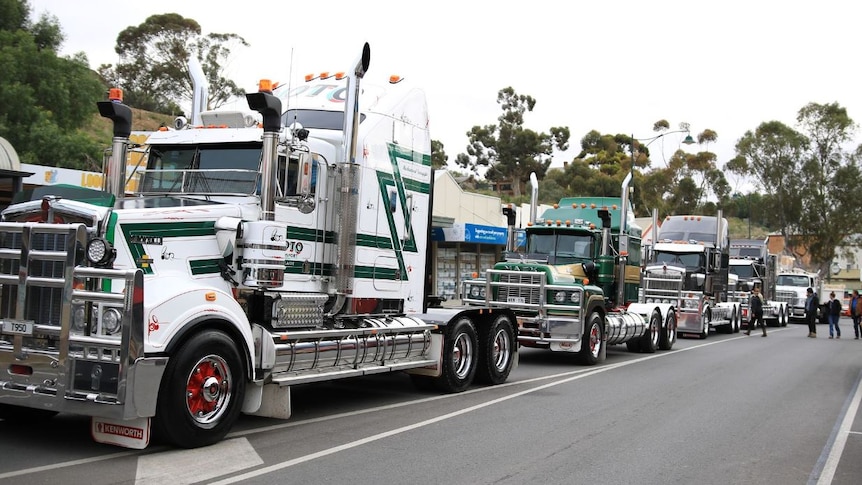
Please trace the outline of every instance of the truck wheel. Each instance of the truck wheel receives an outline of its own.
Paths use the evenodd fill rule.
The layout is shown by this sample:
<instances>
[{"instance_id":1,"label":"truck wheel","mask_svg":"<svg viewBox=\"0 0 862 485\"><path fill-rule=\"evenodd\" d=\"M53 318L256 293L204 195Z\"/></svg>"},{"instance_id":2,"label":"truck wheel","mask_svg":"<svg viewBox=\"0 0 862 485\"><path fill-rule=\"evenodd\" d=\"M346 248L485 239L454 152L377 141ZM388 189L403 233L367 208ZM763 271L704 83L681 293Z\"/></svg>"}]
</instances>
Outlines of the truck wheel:
<instances>
[{"instance_id":1,"label":"truck wheel","mask_svg":"<svg viewBox=\"0 0 862 485\"><path fill-rule=\"evenodd\" d=\"M243 360L235 344L225 333L215 330L207 330L187 340L169 360L163 378L158 400L155 422L156 433L175 446L186 448L193 448L210 445L223 439L238 418L241 409L246 381Z\"/></svg>"},{"instance_id":2,"label":"truck wheel","mask_svg":"<svg viewBox=\"0 0 862 485\"><path fill-rule=\"evenodd\" d=\"M644 335L640 339L639 351L645 353L655 353L658 346L661 331L662 319L659 310L654 310L650 316Z\"/></svg>"},{"instance_id":3,"label":"truck wheel","mask_svg":"<svg viewBox=\"0 0 862 485\"><path fill-rule=\"evenodd\" d=\"M582 338L580 350L578 356L582 364L587 365L594 365L599 362L604 341L603 337L603 321L601 315L596 312L592 312L588 318L584 333Z\"/></svg>"},{"instance_id":4,"label":"truck wheel","mask_svg":"<svg viewBox=\"0 0 862 485\"><path fill-rule=\"evenodd\" d=\"M659 350L671 350L677 338L677 323L675 311L669 311L664 326L661 330L661 335L659 341Z\"/></svg>"},{"instance_id":5,"label":"truck wheel","mask_svg":"<svg viewBox=\"0 0 862 485\"><path fill-rule=\"evenodd\" d=\"M710 314L709 312L705 312L702 316L702 327L701 332L699 335L699 339L707 339L709 334L709 330Z\"/></svg>"},{"instance_id":6,"label":"truck wheel","mask_svg":"<svg viewBox=\"0 0 862 485\"><path fill-rule=\"evenodd\" d=\"M488 326L482 326L479 330L479 365L476 372L476 380L484 384L497 385L506 381L513 365L513 357L515 350L514 327L508 316L500 315Z\"/></svg>"},{"instance_id":7,"label":"truck wheel","mask_svg":"<svg viewBox=\"0 0 862 485\"><path fill-rule=\"evenodd\" d=\"M463 391L471 385L476 372L478 357L478 341L475 328L471 320L466 317L462 317L446 327L444 338L441 376L436 379L435 384L438 389L444 392L454 393Z\"/></svg>"},{"instance_id":8,"label":"truck wheel","mask_svg":"<svg viewBox=\"0 0 862 485\"><path fill-rule=\"evenodd\" d=\"M779 326L782 327L786 327L787 325L788 320L786 312L784 307L780 307L779 314Z\"/></svg>"}]
</instances>

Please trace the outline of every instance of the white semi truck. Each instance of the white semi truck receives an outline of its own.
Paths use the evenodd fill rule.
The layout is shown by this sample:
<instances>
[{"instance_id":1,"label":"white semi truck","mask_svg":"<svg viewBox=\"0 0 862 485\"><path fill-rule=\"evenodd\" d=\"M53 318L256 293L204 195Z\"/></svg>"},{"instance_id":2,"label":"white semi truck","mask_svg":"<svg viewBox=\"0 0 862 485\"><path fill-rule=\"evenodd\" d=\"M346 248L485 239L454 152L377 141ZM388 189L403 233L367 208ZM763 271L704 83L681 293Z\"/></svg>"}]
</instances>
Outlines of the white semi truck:
<instances>
[{"instance_id":1,"label":"white semi truck","mask_svg":"<svg viewBox=\"0 0 862 485\"><path fill-rule=\"evenodd\" d=\"M824 302L821 293L821 281L818 274L805 271L801 269L795 269L790 271L786 271L778 273L776 281L776 300L786 304L788 316L788 321L798 323L805 322L805 305L807 297L807 288L811 287L820 298L821 306Z\"/></svg>"},{"instance_id":2,"label":"white semi truck","mask_svg":"<svg viewBox=\"0 0 862 485\"><path fill-rule=\"evenodd\" d=\"M370 65L370 49L367 43L347 74L319 77L290 91L262 82L260 92L246 95L251 112L194 112L191 123L179 119L175 128L150 135L147 158L135 194L125 194L125 165L132 115L115 90L111 100L98 103L101 115L114 121L114 138L103 191L71 187L45 187L19 195L3 213L0 230L0 418L46 418L58 412L92 416L92 434L97 441L135 448L148 446L151 430L178 447L198 447L221 441L242 413L288 419L291 385L406 370L419 385L457 393L476 383L501 384L518 362L514 313L506 308L427 309L425 304L432 180L427 104L423 93L398 76L376 86L359 86ZM206 91L196 88L195 107Z\"/></svg>"},{"instance_id":3,"label":"white semi truck","mask_svg":"<svg viewBox=\"0 0 862 485\"><path fill-rule=\"evenodd\" d=\"M751 295L751 290L756 286L761 288L761 294L764 300L763 309L763 315L764 323L769 326L786 326L789 318L787 302L776 300L776 283L779 269L777 256L769 253L766 239L731 239L730 244L729 272L739 277L736 289L729 292L730 300L738 303L741 310L741 319L743 327L750 321L749 306Z\"/></svg>"},{"instance_id":4,"label":"white semi truck","mask_svg":"<svg viewBox=\"0 0 862 485\"><path fill-rule=\"evenodd\" d=\"M684 274L682 289L675 297L669 295L664 297L679 300L678 321L678 332L681 336L694 335L705 340L712 329L726 333L739 332L741 315L739 304L729 300L729 293L736 283L736 275L729 275L729 245L727 221L719 211L718 216L682 215L667 216L657 231L650 253L651 260L643 269L644 287L644 297L651 297L648 282L678 271Z\"/></svg>"}]
</instances>

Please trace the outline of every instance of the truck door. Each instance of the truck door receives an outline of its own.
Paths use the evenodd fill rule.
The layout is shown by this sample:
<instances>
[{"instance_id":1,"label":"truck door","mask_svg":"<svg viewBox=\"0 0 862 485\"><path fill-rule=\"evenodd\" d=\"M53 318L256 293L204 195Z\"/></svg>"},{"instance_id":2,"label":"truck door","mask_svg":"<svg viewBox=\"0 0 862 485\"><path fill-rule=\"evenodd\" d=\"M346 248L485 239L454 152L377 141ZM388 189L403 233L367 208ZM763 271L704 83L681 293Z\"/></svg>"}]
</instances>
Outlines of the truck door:
<instances>
[{"instance_id":1,"label":"truck door","mask_svg":"<svg viewBox=\"0 0 862 485\"><path fill-rule=\"evenodd\" d=\"M331 243L333 236L326 226L326 212L330 209L325 196L327 184L327 165L321 155L309 153L302 153L289 157L280 157L278 169L279 186L276 196L276 220L288 222L285 282L316 281L330 271L332 265L327 265L324 257L327 252L326 245ZM317 288L306 288L308 292Z\"/></svg>"}]
</instances>

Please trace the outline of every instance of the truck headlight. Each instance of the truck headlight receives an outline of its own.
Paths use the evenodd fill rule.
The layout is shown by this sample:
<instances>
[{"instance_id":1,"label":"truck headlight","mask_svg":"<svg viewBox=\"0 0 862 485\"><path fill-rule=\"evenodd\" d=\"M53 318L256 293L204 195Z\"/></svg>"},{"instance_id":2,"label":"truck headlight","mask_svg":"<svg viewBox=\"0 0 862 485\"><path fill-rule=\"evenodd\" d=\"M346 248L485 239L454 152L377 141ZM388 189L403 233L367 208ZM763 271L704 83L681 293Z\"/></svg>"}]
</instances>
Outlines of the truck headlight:
<instances>
[{"instance_id":1,"label":"truck headlight","mask_svg":"<svg viewBox=\"0 0 862 485\"><path fill-rule=\"evenodd\" d=\"M470 287L470 289L469 293L472 298L478 298L480 295L480 288L478 285L474 285Z\"/></svg>"},{"instance_id":2,"label":"truck headlight","mask_svg":"<svg viewBox=\"0 0 862 485\"><path fill-rule=\"evenodd\" d=\"M581 302L581 293L577 291L571 294L570 299L571 303L576 304L580 304Z\"/></svg>"},{"instance_id":3,"label":"truck headlight","mask_svg":"<svg viewBox=\"0 0 862 485\"><path fill-rule=\"evenodd\" d=\"M86 250L86 255L89 262L97 266L104 266L113 260L115 252L110 243L106 240L102 238L94 238L88 242Z\"/></svg>"},{"instance_id":4,"label":"truck headlight","mask_svg":"<svg viewBox=\"0 0 862 485\"><path fill-rule=\"evenodd\" d=\"M85 310L83 305L73 305L72 315L71 330L77 333L83 333L86 326Z\"/></svg>"},{"instance_id":5,"label":"truck headlight","mask_svg":"<svg viewBox=\"0 0 862 485\"><path fill-rule=\"evenodd\" d=\"M110 335L114 335L120 331L122 327L122 316L119 310L115 308L107 308L101 316L101 324L103 332Z\"/></svg>"},{"instance_id":6,"label":"truck headlight","mask_svg":"<svg viewBox=\"0 0 862 485\"><path fill-rule=\"evenodd\" d=\"M698 306L698 301L694 299L688 299L684 300L684 307L690 309L696 309Z\"/></svg>"},{"instance_id":7,"label":"truck headlight","mask_svg":"<svg viewBox=\"0 0 862 485\"><path fill-rule=\"evenodd\" d=\"M565 302L566 298L566 292L564 291L557 291L554 295L554 299L556 303L561 303Z\"/></svg>"}]
</instances>

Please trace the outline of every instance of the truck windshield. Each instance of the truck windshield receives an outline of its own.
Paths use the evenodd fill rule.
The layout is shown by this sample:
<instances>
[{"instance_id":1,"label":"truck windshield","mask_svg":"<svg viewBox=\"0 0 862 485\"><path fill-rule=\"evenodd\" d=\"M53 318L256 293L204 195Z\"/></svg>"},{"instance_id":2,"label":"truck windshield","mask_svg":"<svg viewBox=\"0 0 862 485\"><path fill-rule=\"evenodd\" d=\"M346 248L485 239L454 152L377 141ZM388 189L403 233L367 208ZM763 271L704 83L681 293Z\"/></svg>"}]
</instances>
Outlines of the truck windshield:
<instances>
[{"instance_id":1,"label":"truck windshield","mask_svg":"<svg viewBox=\"0 0 862 485\"><path fill-rule=\"evenodd\" d=\"M548 233L533 233L528 235L527 246L527 254L546 259L552 264L568 264L585 260L590 260L594 258L593 239L590 234L560 234L552 232Z\"/></svg>"},{"instance_id":2,"label":"truck windshield","mask_svg":"<svg viewBox=\"0 0 862 485\"><path fill-rule=\"evenodd\" d=\"M236 194L253 194L256 190L261 154L261 144L257 143L250 144L186 145L151 146L146 170L141 173L140 193Z\"/></svg>"},{"instance_id":3,"label":"truck windshield","mask_svg":"<svg viewBox=\"0 0 862 485\"><path fill-rule=\"evenodd\" d=\"M779 275L777 279L776 284L780 286L786 286L805 287L812 286L810 282L808 277L801 275Z\"/></svg>"},{"instance_id":4,"label":"truck windshield","mask_svg":"<svg viewBox=\"0 0 862 485\"><path fill-rule=\"evenodd\" d=\"M684 232L672 232L666 231L659 234L659 240L682 241L688 241L692 240L700 242L711 243L715 243L716 237L714 233Z\"/></svg>"},{"instance_id":5,"label":"truck windshield","mask_svg":"<svg viewBox=\"0 0 862 485\"><path fill-rule=\"evenodd\" d=\"M729 272L738 276L740 280L744 280L749 279L754 277L755 275L754 269L752 265L731 265L729 268Z\"/></svg>"},{"instance_id":6,"label":"truck windshield","mask_svg":"<svg viewBox=\"0 0 862 485\"><path fill-rule=\"evenodd\" d=\"M761 249L752 247L730 247L730 257L749 258L759 258L761 255Z\"/></svg>"},{"instance_id":7,"label":"truck windshield","mask_svg":"<svg viewBox=\"0 0 862 485\"><path fill-rule=\"evenodd\" d=\"M683 266L688 271L693 271L702 270L705 266L703 259L703 253L677 253L662 251L658 251L656 254L656 262L659 264L664 264L678 266Z\"/></svg>"}]
</instances>

